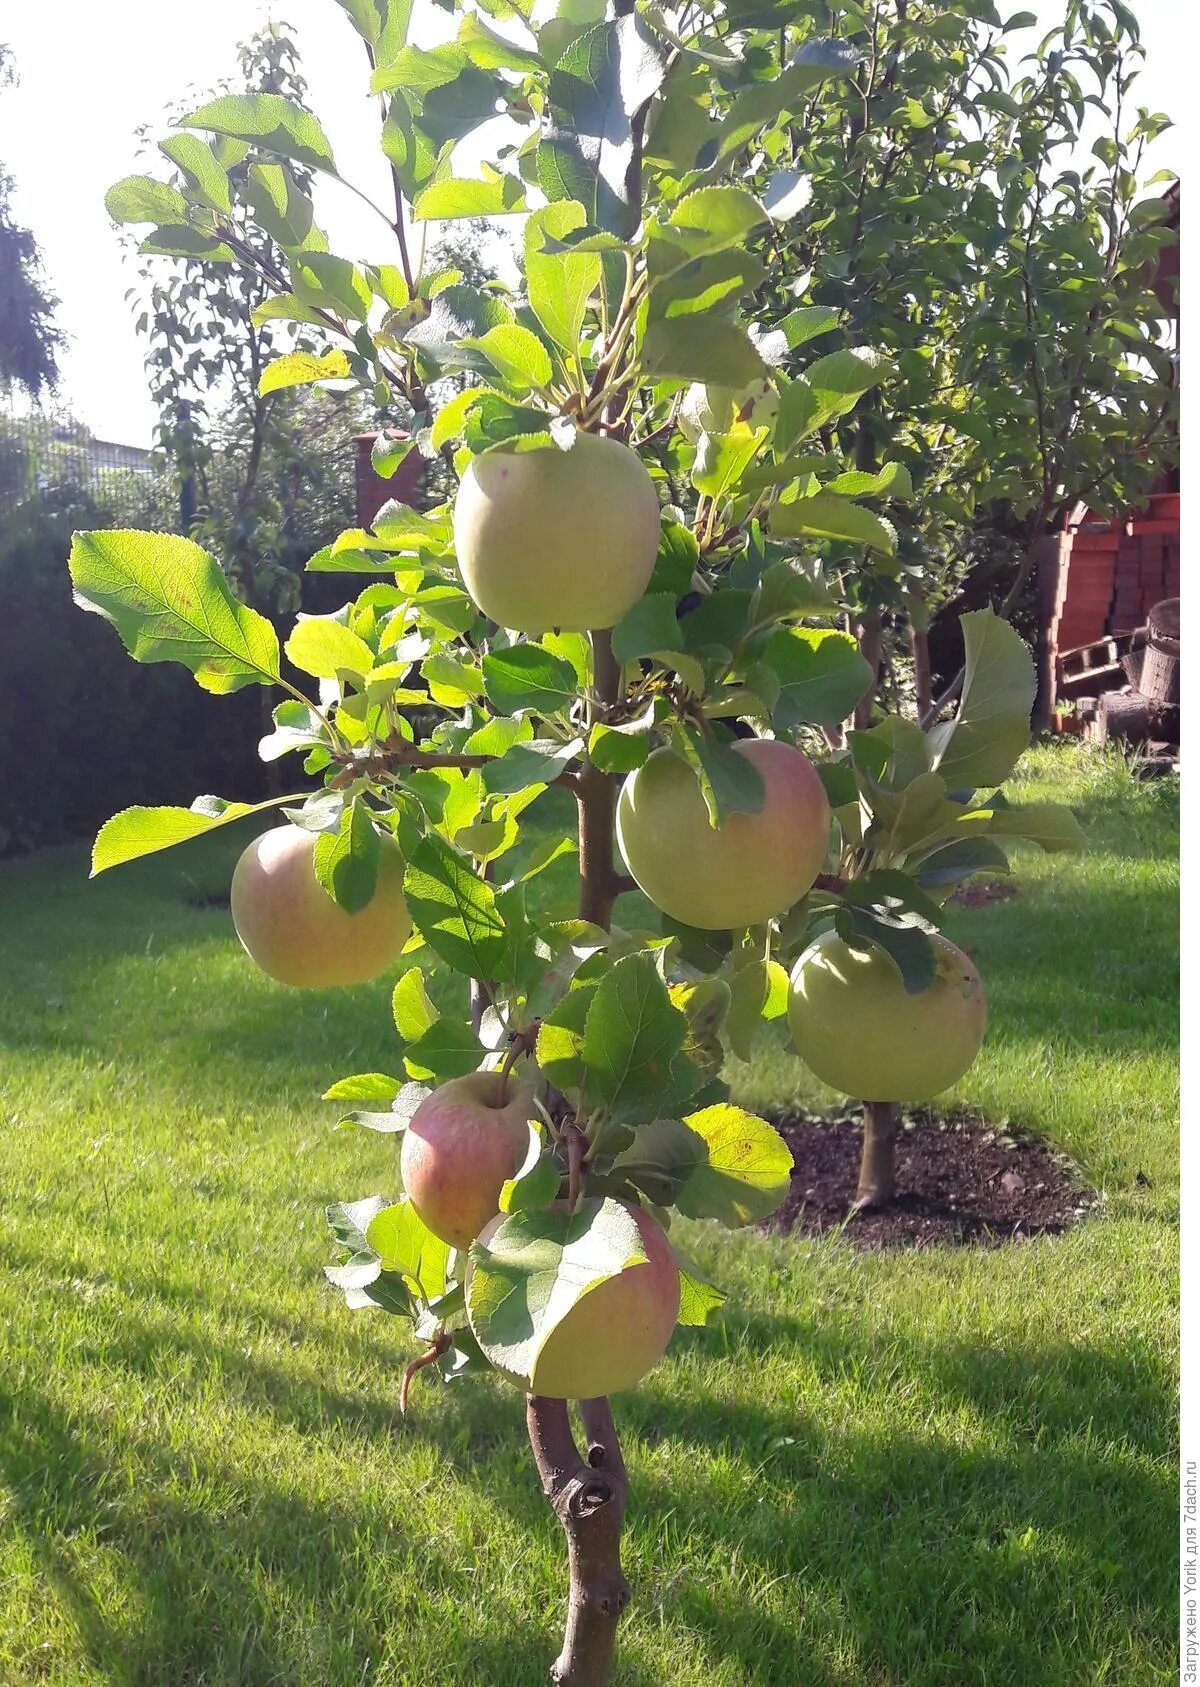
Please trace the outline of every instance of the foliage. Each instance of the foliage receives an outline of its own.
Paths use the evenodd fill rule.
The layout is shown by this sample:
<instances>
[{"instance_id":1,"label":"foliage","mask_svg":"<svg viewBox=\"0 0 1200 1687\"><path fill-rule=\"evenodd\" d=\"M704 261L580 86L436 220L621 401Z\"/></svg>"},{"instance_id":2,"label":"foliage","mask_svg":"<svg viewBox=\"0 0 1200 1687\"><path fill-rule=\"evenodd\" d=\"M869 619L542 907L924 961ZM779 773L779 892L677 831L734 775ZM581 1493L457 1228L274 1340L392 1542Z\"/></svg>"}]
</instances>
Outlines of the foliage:
<instances>
[{"instance_id":1,"label":"foliage","mask_svg":"<svg viewBox=\"0 0 1200 1687\"><path fill-rule=\"evenodd\" d=\"M0 164L0 392L19 388L35 399L54 386L57 379L57 360L63 338L52 322L57 300L47 291L41 275L39 253L33 234L13 221L9 206L13 181ZM13 75L9 48L0 43L0 91Z\"/></svg>"}]
</instances>

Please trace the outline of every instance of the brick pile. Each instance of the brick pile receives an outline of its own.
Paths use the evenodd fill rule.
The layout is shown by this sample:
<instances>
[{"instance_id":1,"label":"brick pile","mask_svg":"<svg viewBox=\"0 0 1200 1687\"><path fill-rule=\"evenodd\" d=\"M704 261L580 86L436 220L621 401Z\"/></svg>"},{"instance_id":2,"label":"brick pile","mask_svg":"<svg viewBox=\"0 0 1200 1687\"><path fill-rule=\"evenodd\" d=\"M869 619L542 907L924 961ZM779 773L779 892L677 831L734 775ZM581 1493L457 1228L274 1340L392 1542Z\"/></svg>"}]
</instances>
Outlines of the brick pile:
<instances>
[{"instance_id":1,"label":"brick pile","mask_svg":"<svg viewBox=\"0 0 1200 1687\"><path fill-rule=\"evenodd\" d=\"M1051 685L1050 710L1057 699L1061 657L1072 651L1145 626L1148 611L1162 600L1180 595L1180 533L1178 492L1153 494L1146 512L1106 524L1084 512L1068 531L1045 543L1041 561L1045 676Z\"/></svg>"}]
</instances>

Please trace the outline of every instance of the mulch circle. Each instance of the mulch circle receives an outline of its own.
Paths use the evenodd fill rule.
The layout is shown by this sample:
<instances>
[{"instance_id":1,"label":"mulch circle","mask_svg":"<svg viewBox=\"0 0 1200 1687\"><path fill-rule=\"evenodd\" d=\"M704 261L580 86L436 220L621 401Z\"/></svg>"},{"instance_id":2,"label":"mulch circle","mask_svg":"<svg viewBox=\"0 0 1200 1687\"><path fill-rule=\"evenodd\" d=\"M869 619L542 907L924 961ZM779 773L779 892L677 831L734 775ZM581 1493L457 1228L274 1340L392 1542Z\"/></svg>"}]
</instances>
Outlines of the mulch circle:
<instances>
[{"instance_id":1,"label":"mulch circle","mask_svg":"<svg viewBox=\"0 0 1200 1687\"><path fill-rule=\"evenodd\" d=\"M963 885L947 899L952 903L972 908L1006 902L1018 896L1019 892L1017 885L1008 880L998 879Z\"/></svg>"},{"instance_id":2,"label":"mulch circle","mask_svg":"<svg viewBox=\"0 0 1200 1687\"><path fill-rule=\"evenodd\" d=\"M787 1141L795 1160L788 1196L763 1229L817 1236L838 1230L859 1249L950 1246L991 1247L1040 1235L1060 1233L1085 1217L1101 1197L1081 1184L1072 1165L1043 1144L965 1114L940 1119L916 1110L905 1114L897 1143L897 1197L888 1208L847 1217L854 1199L862 1140L861 1112L837 1119L793 1115L772 1121Z\"/></svg>"}]
</instances>

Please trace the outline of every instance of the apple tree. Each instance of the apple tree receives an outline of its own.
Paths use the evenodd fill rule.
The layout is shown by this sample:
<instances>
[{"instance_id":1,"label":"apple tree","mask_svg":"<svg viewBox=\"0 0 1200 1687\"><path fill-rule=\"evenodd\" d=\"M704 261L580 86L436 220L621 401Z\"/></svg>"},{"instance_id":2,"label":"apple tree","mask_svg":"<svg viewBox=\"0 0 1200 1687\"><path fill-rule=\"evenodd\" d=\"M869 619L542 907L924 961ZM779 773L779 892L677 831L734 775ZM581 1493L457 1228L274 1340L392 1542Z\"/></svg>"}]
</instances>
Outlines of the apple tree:
<instances>
[{"instance_id":1,"label":"apple tree","mask_svg":"<svg viewBox=\"0 0 1200 1687\"><path fill-rule=\"evenodd\" d=\"M755 196L731 178L779 111L842 98L854 49L810 38L767 83L759 28L628 4L587 20L576 5L538 26L504 0L454 14L454 38L425 51L406 44L408 7L393 0L342 0L368 50L395 202L378 209L395 242L395 263L361 264L330 252L296 169L341 179L318 119L278 96L221 97L187 116L178 178L123 184L131 212L170 215L148 238L221 264L257 264L238 218L265 215L287 258L255 315L321 330L322 350L284 353L262 372L267 387L353 378L404 418L454 477L453 497L423 512L395 502L312 557L310 570L368 581L336 614L299 616L282 649L272 624L233 596L218 562L189 538L123 531L77 534L70 564L78 602L109 619L137 661L181 661L216 696L255 684L282 692L261 756L299 764L288 794L254 805L206 795L188 809L126 809L95 840L97 873L258 812L278 819L243 852L231 888L234 927L251 958L283 985L320 988L394 976L395 1071L346 1075L327 1091L350 1124L399 1139L402 1191L339 1204L327 1216L344 1258L327 1273L349 1302L408 1319L419 1350L404 1381L433 1369L448 1381L494 1370L526 1395L529 1437L544 1489L568 1537L572 1587L557 1681L605 1682L627 1590L618 1550L629 1485L609 1400L658 1363L677 1324L704 1325L725 1297L676 1246L675 1215L736 1227L768 1219L787 1189L791 1155L770 1124L737 1106L722 1075L727 1049L747 1054L760 1025L786 1016L812 1069L866 1099L884 1128L891 1105L958 1080L983 1037L983 989L967 958L936 933L945 894L966 876L1003 865L1006 839L1070 844L1075 823L1062 810L1009 807L996 790L1027 742L1033 667L1017 636L987 612L967 621L968 678L955 719L932 730L892 717L828 750L872 678L816 553L831 538L892 554L896 530L863 494L906 496L904 469L882 464L870 489L820 432L890 377L886 358L844 340L836 310L799 301L769 332L755 332L750 304L766 273L748 238L787 203L786 183ZM523 291L423 266L414 232L430 221L522 214ZM500 108L512 118L512 139L475 179L453 174L455 145ZM255 154L256 195L235 215L224 210L231 147ZM933 1059L926 1069L900 1063L894 1025L907 1014ZM426 984L435 967L459 980L457 1006L435 1006ZM564 837L549 792L572 799L578 825ZM550 890L568 859L578 870L570 906Z\"/></svg>"}]
</instances>

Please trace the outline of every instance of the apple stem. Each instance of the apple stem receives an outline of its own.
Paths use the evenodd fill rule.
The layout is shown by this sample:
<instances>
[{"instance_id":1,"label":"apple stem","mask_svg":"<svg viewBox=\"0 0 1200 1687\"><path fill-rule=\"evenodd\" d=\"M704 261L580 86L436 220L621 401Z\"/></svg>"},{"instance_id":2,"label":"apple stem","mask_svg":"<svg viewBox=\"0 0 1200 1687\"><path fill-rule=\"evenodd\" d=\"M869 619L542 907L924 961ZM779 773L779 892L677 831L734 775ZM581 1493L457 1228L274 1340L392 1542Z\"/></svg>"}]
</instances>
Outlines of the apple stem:
<instances>
[{"instance_id":1,"label":"apple stem","mask_svg":"<svg viewBox=\"0 0 1200 1687\"><path fill-rule=\"evenodd\" d=\"M580 1453L571 1428L567 1401L529 1395L527 1402L528 1432L543 1489L567 1537L570 1571L569 1608L562 1650L550 1673L559 1687L604 1687L610 1678L618 1622L630 1598L630 1589L620 1564L620 1540L628 1493L628 1479L608 1400L599 1398L580 1402L580 1411L588 1441L586 1460Z\"/></svg>"},{"instance_id":2,"label":"apple stem","mask_svg":"<svg viewBox=\"0 0 1200 1687\"><path fill-rule=\"evenodd\" d=\"M884 1207L891 1203L896 1194L895 1153L899 1119L899 1105L892 1102L866 1102L864 1108L863 1142L857 1191L852 1213Z\"/></svg>"}]
</instances>

